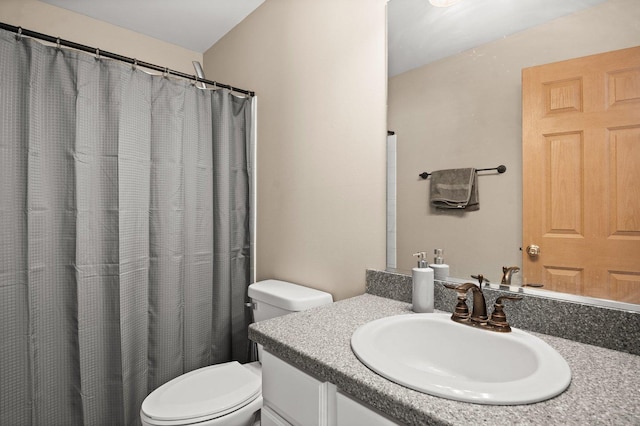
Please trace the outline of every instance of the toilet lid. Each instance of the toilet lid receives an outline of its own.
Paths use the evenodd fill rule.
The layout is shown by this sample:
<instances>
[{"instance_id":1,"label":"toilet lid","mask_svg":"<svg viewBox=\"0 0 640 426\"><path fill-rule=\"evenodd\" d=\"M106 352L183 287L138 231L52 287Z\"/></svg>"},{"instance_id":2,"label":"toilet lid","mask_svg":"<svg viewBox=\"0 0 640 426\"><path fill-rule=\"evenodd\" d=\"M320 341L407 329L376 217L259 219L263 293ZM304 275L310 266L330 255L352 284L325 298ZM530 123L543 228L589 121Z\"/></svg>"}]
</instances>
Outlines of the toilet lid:
<instances>
[{"instance_id":1,"label":"toilet lid","mask_svg":"<svg viewBox=\"0 0 640 426\"><path fill-rule=\"evenodd\" d=\"M155 390L144 400L141 408L144 414L152 419L163 420L185 420L202 417L214 418L227 413L243 406L257 397L261 391L261 378L237 362L233 362L215 365L195 370L180 376L166 383Z\"/></svg>"}]
</instances>

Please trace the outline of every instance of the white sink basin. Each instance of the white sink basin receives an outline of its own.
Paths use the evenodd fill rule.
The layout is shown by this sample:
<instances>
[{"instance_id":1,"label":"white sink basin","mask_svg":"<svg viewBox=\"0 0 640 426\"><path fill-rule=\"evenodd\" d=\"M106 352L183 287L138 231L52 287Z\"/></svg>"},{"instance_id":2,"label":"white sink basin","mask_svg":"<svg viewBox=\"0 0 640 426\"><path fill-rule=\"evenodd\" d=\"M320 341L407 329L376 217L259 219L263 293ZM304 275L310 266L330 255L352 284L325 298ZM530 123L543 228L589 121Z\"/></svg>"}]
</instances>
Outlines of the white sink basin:
<instances>
[{"instance_id":1,"label":"white sink basin","mask_svg":"<svg viewBox=\"0 0 640 426\"><path fill-rule=\"evenodd\" d=\"M351 339L352 349L360 361L375 372L392 381L418 391L440 397L461 401L481 404L512 405L532 403L551 398L563 392L570 384L571 372L567 362L549 345L537 337L517 329L509 333L501 333L479 329L453 322L448 314L431 313L399 315L376 320L362 326L356 330Z\"/></svg>"}]
</instances>

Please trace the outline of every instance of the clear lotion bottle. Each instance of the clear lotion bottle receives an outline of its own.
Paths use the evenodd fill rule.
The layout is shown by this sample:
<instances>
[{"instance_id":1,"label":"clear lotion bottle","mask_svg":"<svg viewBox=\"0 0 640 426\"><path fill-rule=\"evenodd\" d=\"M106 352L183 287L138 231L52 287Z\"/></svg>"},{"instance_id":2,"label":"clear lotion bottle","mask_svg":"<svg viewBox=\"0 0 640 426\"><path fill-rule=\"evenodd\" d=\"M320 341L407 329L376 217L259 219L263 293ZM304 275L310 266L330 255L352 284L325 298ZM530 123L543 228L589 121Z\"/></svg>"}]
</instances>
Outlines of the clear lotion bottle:
<instances>
[{"instance_id":1,"label":"clear lotion bottle","mask_svg":"<svg viewBox=\"0 0 640 426\"><path fill-rule=\"evenodd\" d=\"M434 312L434 270L429 267L426 258L426 252L420 252L413 255L418 258L418 262L417 267L412 269L412 279L413 283L412 294L412 308L415 313L430 313Z\"/></svg>"}]
</instances>

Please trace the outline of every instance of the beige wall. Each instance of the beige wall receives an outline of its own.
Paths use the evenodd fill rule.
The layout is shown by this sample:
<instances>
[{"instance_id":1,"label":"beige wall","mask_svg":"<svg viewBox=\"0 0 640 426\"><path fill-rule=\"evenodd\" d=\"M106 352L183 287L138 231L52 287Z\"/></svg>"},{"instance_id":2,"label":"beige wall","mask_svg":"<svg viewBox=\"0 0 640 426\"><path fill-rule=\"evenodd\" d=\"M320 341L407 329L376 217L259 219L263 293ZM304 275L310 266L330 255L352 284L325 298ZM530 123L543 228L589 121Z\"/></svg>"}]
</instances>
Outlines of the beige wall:
<instances>
[{"instance_id":1,"label":"beige wall","mask_svg":"<svg viewBox=\"0 0 640 426\"><path fill-rule=\"evenodd\" d=\"M365 268L383 268L385 264L385 151L386 129L386 0L267 0L264 4L203 55L206 76L257 92L258 98L258 182L257 279L276 278L296 282L332 293L335 299L341 299L364 292Z\"/></svg>"},{"instance_id":2,"label":"beige wall","mask_svg":"<svg viewBox=\"0 0 640 426\"><path fill-rule=\"evenodd\" d=\"M35 0L0 0L0 21L5 23L90 46L190 74L195 74L192 61L202 61L202 54L140 34L135 32Z\"/></svg>"},{"instance_id":3,"label":"beige wall","mask_svg":"<svg viewBox=\"0 0 640 426\"><path fill-rule=\"evenodd\" d=\"M640 44L640 2L636 0L610 0L589 10L571 15L394 77L389 80L389 128L397 132L398 142L398 268L408 270L416 263L410 254L420 250L445 249L445 259L451 266L451 276L466 278L471 274L483 273L494 282L500 279L502 265L520 265L521 227L521 68L628 47ZM504 163L508 169L505 175L479 176L480 211L463 214L438 214L428 206L428 181L420 181L416 176L423 171L464 167L494 167Z\"/></svg>"}]
</instances>

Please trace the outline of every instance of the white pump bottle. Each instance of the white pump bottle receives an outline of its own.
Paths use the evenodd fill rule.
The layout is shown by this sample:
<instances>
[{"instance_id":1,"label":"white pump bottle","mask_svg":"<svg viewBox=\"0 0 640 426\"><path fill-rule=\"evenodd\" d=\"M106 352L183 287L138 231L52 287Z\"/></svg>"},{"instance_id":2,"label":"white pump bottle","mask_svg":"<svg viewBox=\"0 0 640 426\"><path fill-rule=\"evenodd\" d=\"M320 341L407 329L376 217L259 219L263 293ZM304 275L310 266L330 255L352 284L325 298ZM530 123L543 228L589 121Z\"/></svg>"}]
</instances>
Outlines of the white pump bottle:
<instances>
[{"instance_id":1,"label":"white pump bottle","mask_svg":"<svg viewBox=\"0 0 640 426\"><path fill-rule=\"evenodd\" d=\"M419 313L430 313L434 312L434 270L428 266L426 259L426 252L420 252L413 255L418 258L418 263L417 267L412 269L412 276L413 284L412 295L413 311Z\"/></svg>"}]
</instances>

